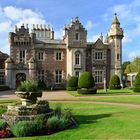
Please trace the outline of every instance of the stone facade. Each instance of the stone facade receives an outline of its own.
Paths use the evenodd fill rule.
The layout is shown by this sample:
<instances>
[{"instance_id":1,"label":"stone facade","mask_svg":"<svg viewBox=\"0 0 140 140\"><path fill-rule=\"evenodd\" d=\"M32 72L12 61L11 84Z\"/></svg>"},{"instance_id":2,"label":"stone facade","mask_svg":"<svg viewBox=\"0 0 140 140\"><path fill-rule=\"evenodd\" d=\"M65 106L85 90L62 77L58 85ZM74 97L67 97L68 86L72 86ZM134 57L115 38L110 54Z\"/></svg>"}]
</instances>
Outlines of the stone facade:
<instances>
[{"instance_id":1,"label":"stone facade","mask_svg":"<svg viewBox=\"0 0 140 140\"><path fill-rule=\"evenodd\" d=\"M68 26L65 25L63 31L63 39L61 40L54 39L54 32L52 28L40 25L34 25L30 32L27 24L26 27L23 25L19 28L15 27L15 31L10 33L9 32L10 55L5 64L6 81L6 85L11 88L15 88L23 80L32 80L36 81L43 80L49 88L64 88L69 77L74 75L79 76L81 72L86 71L91 71L95 79L97 85L102 87L104 79L105 78L108 85L110 77L114 74L117 74L121 78L122 49L122 45L123 31L118 20L116 14L115 16L110 29L104 43L102 33L99 37L96 42L87 42L87 32L77 17L73 20L72 20Z\"/></svg>"},{"instance_id":2,"label":"stone facade","mask_svg":"<svg viewBox=\"0 0 140 140\"><path fill-rule=\"evenodd\" d=\"M8 54L5 54L0 51L0 86L2 86L6 84L5 81L5 60L9 57Z\"/></svg>"}]
</instances>

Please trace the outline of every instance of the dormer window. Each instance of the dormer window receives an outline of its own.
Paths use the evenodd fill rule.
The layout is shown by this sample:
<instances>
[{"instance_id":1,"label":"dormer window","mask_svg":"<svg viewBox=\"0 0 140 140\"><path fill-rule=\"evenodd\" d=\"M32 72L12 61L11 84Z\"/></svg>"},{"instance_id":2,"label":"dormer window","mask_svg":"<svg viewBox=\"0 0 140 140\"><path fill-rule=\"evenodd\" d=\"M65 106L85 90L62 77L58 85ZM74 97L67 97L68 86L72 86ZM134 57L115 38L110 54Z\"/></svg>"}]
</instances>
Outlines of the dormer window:
<instances>
[{"instance_id":1,"label":"dormer window","mask_svg":"<svg viewBox=\"0 0 140 140\"><path fill-rule=\"evenodd\" d=\"M75 35L77 41L78 39L79 41L79 33L76 33L76 37Z\"/></svg>"}]
</instances>

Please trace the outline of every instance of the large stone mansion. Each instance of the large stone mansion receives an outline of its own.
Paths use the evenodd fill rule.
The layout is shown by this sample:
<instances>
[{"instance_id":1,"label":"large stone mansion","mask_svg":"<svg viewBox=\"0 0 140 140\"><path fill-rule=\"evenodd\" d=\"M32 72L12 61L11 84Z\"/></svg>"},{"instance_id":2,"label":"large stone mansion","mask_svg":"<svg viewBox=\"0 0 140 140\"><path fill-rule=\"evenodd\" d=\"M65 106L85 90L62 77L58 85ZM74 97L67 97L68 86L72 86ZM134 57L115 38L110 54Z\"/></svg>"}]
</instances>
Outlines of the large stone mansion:
<instances>
[{"instance_id":1,"label":"large stone mansion","mask_svg":"<svg viewBox=\"0 0 140 140\"><path fill-rule=\"evenodd\" d=\"M87 32L77 17L71 21L67 27L65 24L63 31L63 40L56 40L54 37L54 31L50 27L34 25L30 32L28 27L23 25L19 28L15 25L15 31L9 33L10 56L5 62L5 72L0 74L0 84L2 83L1 81L11 88L15 88L22 80L32 80L37 81L41 80L45 82L48 87L59 88L65 87L67 82L68 78L75 75L78 76L84 71L91 71L95 79L97 86L103 86L104 78L109 84L109 80L112 75L117 74L122 80L122 72L121 68L122 62L122 46L123 30L120 26L120 23L116 14L110 28L107 34L105 41L103 41L103 37L104 36L100 35L96 42L87 42Z\"/></svg>"}]
</instances>

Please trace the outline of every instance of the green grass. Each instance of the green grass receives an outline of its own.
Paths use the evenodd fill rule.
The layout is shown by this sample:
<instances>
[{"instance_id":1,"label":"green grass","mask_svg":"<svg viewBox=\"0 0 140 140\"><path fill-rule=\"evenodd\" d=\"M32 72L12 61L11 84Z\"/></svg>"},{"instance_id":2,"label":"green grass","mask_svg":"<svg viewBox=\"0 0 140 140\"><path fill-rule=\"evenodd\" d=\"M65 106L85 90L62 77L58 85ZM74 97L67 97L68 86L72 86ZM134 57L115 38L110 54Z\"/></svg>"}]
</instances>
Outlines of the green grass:
<instances>
[{"instance_id":1,"label":"green grass","mask_svg":"<svg viewBox=\"0 0 140 140\"><path fill-rule=\"evenodd\" d=\"M77 97L78 96L88 96L86 95L90 96L95 96L110 95L129 95L140 94L140 93L134 93L133 90L127 89L114 90L110 90L108 89L106 93L103 89L98 89L97 92L97 94L87 94L87 95L82 94L78 94L78 92L76 91L67 91L68 93L72 95Z\"/></svg>"},{"instance_id":2,"label":"green grass","mask_svg":"<svg viewBox=\"0 0 140 140\"><path fill-rule=\"evenodd\" d=\"M91 139L140 139L140 132L139 134L140 126L139 124L140 120L140 111L135 109L132 109L125 107L106 105L98 105L86 103L62 103L62 107L66 107L71 108L75 117L75 118L79 124L78 128L72 129L71 129L56 133L52 135L48 136L27 137L25 138L12 138L15 140L61 140L70 140ZM53 103L51 103L51 107L52 106L56 105Z\"/></svg>"}]
</instances>

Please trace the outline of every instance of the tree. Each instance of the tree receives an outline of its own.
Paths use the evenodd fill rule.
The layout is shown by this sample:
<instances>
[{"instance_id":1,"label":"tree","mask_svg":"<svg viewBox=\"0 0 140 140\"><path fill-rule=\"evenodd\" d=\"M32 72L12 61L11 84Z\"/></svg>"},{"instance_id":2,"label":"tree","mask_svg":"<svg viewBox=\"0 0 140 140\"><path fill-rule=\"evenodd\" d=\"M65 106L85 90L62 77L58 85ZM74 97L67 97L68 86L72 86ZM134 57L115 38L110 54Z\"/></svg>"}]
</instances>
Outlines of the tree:
<instances>
[{"instance_id":1,"label":"tree","mask_svg":"<svg viewBox=\"0 0 140 140\"><path fill-rule=\"evenodd\" d=\"M136 57L131 63L126 66L125 73L127 74L132 72L136 72L140 71L140 57ZM125 66L124 65L124 67L125 67Z\"/></svg>"},{"instance_id":2,"label":"tree","mask_svg":"<svg viewBox=\"0 0 140 140\"><path fill-rule=\"evenodd\" d=\"M131 64L128 64L126 67L125 72L124 70L124 74L128 74L132 72Z\"/></svg>"},{"instance_id":3,"label":"tree","mask_svg":"<svg viewBox=\"0 0 140 140\"><path fill-rule=\"evenodd\" d=\"M125 61L124 63L123 61L122 68L122 73L124 74L127 67L131 62L129 61Z\"/></svg>"},{"instance_id":4,"label":"tree","mask_svg":"<svg viewBox=\"0 0 140 140\"><path fill-rule=\"evenodd\" d=\"M140 72L138 72L138 74L136 76L134 83L133 91L136 92L140 92Z\"/></svg>"},{"instance_id":5,"label":"tree","mask_svg":"<svg viewBox=\"0 0 140 140\"><path fill-rule=\"evenodd\" d=\"M118 75L113 75L110 80L109 85L109 89L120 89L121 88L120 83L120 77L119 79Z\"/></svg>"}]
</instances>

